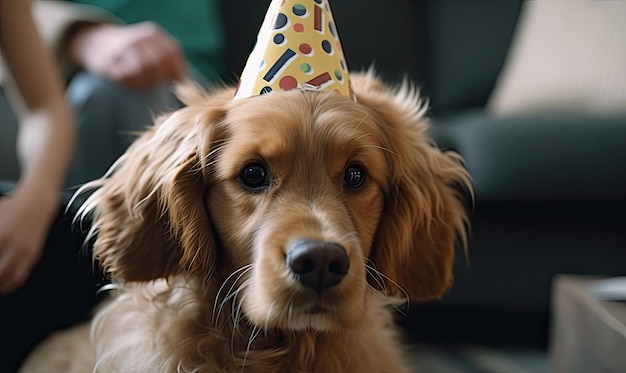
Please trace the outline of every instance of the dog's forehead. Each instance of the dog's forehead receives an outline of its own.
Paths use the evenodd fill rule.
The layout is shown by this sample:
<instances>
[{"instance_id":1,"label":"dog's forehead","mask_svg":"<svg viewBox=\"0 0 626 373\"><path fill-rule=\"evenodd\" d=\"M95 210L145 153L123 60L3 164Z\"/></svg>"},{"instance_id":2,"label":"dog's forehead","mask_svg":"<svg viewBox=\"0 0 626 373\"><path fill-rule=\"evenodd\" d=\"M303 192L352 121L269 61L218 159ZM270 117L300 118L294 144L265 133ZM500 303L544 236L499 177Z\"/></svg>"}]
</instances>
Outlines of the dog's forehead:
<instances>
[{"instance_id":1,"label":"dog's forehead","mask_svg":"<svg viewBox=\"0 0 626 373\"><path fill-rule=\"evenodd\" d=\"M379 139L378 130L369 111L362 106L337 94L325 92L277 92L240 101L229 110L226 118L233 140L249 141L263 143L270 140L283 139L285 143L302 145L314 142L320 144L344 146L349 143L357 141L375 142Z\"/></svg>"}]
</instances>

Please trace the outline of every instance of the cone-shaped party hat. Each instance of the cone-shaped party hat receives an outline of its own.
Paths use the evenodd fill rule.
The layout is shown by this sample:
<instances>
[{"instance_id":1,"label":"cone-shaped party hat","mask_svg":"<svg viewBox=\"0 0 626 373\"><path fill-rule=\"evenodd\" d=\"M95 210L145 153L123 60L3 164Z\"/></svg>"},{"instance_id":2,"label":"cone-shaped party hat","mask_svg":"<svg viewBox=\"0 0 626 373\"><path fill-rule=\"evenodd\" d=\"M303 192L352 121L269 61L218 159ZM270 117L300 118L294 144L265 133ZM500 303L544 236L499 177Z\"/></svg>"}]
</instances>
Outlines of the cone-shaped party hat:
<instances>
[{"instance_id":1,"label":"cone-shaped party hat","mask_svg":"<svg viewBox=\"0 0 626 373\"><path fill-rule=\"evenodd\" d=\"M328 0L273 0L270 5L253 50L242 73L238 89L235 95L235 100L277 91L286 91L296 89L333 91L355 100L350 83L348 69Z\"/></svg>"}]
</instances>

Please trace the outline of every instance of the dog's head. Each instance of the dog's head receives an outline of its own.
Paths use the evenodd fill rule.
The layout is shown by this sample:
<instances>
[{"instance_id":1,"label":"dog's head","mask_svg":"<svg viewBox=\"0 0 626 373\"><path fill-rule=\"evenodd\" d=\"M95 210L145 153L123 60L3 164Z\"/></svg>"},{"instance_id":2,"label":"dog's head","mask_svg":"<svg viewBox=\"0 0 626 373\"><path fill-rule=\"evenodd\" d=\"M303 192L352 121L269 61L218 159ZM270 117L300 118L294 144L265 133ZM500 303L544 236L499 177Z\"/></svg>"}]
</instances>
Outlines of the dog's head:
<instances>
[{"instance_id":1,"label":"dog's head","mask_svg":"<svg viewBox=\"0 0 626 373\"><path fill-rule=\"evenodd\" d=\"M222 285L220 296L235 295L244 315L254 324L263 327L329 330L357 325L368 306L368 293L422 300L440 297L450 285L455 242L465 234L465 208L452 184L468 184L468 177L456 156L443 153L430 144L425 132L424 109L416 94L407 85L393 91L370 74L354 74L353 81L358 103L333 93L304 91L280 92L233 102L231 88L204 95L191 91L180 95L188 106L168 116L139 139L119 161L115 171L94 194L88 204L95 205L96 254L106 270L124 281L146 281L179 273Z\"/></svg>"}]
</instances>

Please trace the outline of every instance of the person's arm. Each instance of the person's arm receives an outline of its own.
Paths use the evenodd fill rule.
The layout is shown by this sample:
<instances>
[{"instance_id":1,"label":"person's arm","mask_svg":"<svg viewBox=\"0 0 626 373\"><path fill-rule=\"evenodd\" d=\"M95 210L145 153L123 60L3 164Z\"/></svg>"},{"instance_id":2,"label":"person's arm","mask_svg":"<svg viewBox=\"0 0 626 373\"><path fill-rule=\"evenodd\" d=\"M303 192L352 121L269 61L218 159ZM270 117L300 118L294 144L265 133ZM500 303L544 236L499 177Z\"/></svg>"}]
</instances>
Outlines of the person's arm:
<instances>
[{"instance_id":1,"label":"person's arm","mask_svg":"<svg viewBox=\"0 0 626 373\"><path fill-rule=\"evenodd\" d=\"M18 156L20 161L21 175L14 191L10 196L0 199L0 294L13 291L24 283L39 258L43 244L59 205L59 192L63 185L67 169L73 152L75 133L71 110L65 101L62 80L54 60L41 39L32 17L30 0L0 0L0 48L25 109L20 111L20 127L18 137Z\"/></svg>"}]
</instances>

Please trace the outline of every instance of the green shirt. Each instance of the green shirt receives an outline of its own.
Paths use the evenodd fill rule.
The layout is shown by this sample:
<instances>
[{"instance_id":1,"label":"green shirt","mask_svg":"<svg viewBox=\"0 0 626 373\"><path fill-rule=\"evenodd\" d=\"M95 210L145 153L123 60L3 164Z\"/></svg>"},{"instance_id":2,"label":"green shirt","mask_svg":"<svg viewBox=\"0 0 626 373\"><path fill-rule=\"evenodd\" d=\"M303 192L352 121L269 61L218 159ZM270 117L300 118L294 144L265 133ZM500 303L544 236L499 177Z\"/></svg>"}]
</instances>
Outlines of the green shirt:
<instances>
[{"instance_id":1,"label":"green shirt","mask_svg":"<svg viewBox=\"0 0 626 373\"><path fill-rule=\"evenodd\" d=\"M203 78L211 82L216 81L224 71L225 60L224 51L225 39L217 0L76 0L69 0L75 2L98 7L110 12L129 24L145 21L152 21L158 24L178 40L185 54L188 64Z\"/></svg>"}]
</instances>

